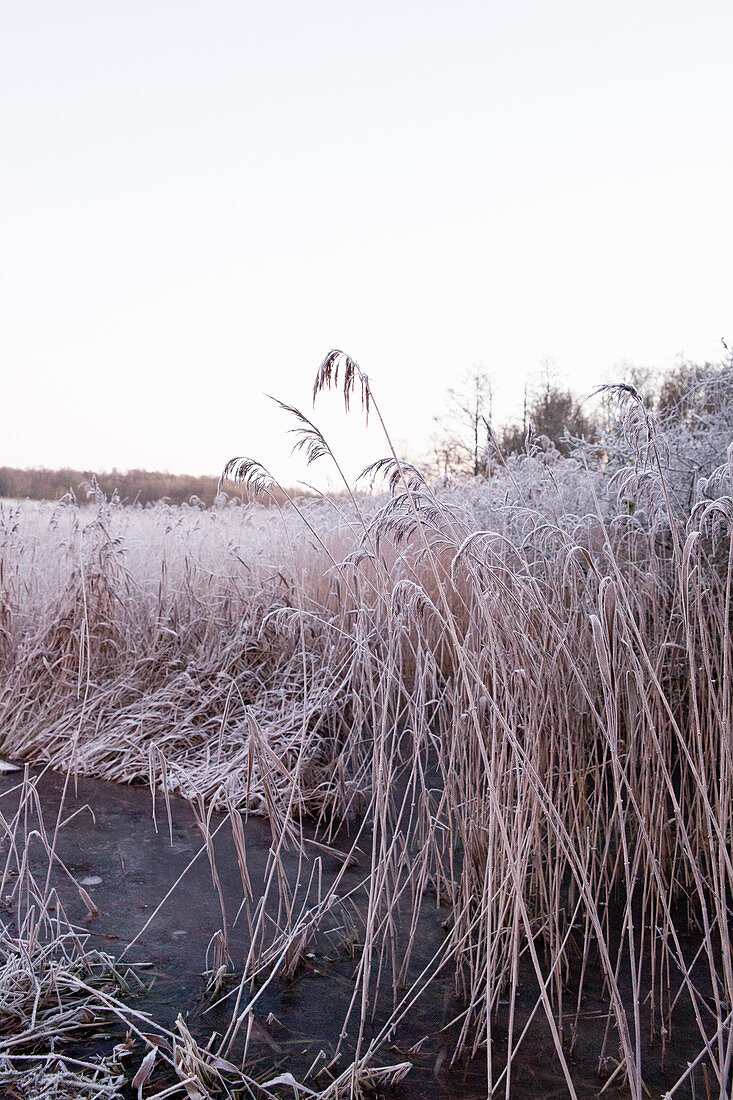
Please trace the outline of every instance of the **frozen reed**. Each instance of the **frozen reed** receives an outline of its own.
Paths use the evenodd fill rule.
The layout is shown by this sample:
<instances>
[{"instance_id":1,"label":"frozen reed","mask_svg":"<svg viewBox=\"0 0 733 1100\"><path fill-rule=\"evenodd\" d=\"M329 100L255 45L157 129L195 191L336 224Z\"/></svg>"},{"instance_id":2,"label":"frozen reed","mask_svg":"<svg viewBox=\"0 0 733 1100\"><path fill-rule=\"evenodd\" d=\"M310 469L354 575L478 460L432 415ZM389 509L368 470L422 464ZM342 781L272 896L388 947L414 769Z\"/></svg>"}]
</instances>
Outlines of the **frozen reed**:
<instances>
[{"instance_id":1,"label":"frozen reed","mask_svg":"<svg viewBox=\"0 0 733 1100\"><path fill-rule=\"evenodd\" d=\"M359 917L362 946L353 996L344 1008L343 1047L351 1068L334 1074L323 1096L357 1096L375 1075L407 1072L405 1065L373 1068L402 1017L441 973L453 972L465 1007L455 1023L455 1053L485 1058L487 1095L512 1096L512 1069L533 1022L539 1020L574 1098L573 1053L585 1025L583 1005L590 972L601 973L608 1013L596 1060L602 1081L624 1082L632 1100L643 1100L649 1060L665 1063L684 1005L697 1033L698 1058L666 1094L685 1096L704 1065L711 1094L729 1100L733 1053L733 963L729 929L733 878L733 751L731 645L733 451L716 454L682 494L669 471L670 443L632 389L617 390L620 465L582 452L564 459L540 440L524 455L498 461L492 480L437 488L397 456L383 422L386 459L370 471L387 486L377 495L347 487L337 499L288 503L276 510L253 505L126 509L100 499L94 506L0 506L0 753L124 782L140 779L195 799L202 833L211 836L211 808L226 809L237 845L251 946L217 1056L227 1063L236 1039L249 1035L258 998L253 977L292 975L312 937L345 901L339 882L322 889L315 859L290 882L281 863L286 850L305 851L304 821L315 821L326 852L346 826L351 838L342 858L367 860ZM382 423L370 382L353 360L334 351L318 371L315 394L331 386ZM248 880L243 814L267 814L274 839L264 897L254 898ZM418 975L410 961L421 914L444 907L445 942ZM298 445L313 461L334 459L313 421L294 409ZM239 458L226 473L262 493L274 482L256 461ZM225 913L209 973L220 980L228 965ZM528 1022L518 1024L519 985L530 978L536 1000ZM367 1023L384 1009L388 1023L367 1041ZM494 1033L499 1018L509 1042L499 1058ZM199 1091L224 1087L199 1073Z\"/></svg>"}]
</instances>

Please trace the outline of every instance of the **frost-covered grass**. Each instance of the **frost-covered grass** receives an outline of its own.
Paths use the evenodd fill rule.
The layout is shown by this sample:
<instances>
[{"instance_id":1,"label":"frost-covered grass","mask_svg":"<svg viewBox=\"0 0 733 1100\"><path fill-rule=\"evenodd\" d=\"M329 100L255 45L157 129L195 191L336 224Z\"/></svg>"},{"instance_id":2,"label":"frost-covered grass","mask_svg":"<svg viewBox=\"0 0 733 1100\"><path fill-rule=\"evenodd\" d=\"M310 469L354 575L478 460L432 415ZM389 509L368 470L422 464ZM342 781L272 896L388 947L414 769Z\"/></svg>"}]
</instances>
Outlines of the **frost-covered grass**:
<instances>
[{"instance_id":1,"label":"frost-covered grass","mask_svg":"<svg viewBox=\"0 0 733 1100\"><path fill-rule=\"evenodd\" d=\"M642 1100L645 1066L675 1042L672 1007L687 1004L714 1092L728 1098L733 1050L733 968L729 930L733 875L733 737L731 679L732 463L719 432L703 478L676 480L669 470L670 443L631 391L624 390L613 461L580 454L564 460L547 447L500 463L492 480L437 488L393 455L379 469L388 478L384 492L270 509L254 506L120 508L101 500L91 507L2 505L0 512L0 754L121 781L142 779L230 810L267 813L273 823L273 893L281 847L300 843L303 818L317 821L326 845L343 822L371 829L371 867L358 978L343 1029L358 1033L352 1068L338 1088L355 1091L394 1025L440 969L450 965L465 999L457 1049L486 1057L488 1091L511 1096L512 1061L525 1035L515 1024L521 958L532 963L537 1003L573 1097L572 1052L583 1027L584 981L593 968L603 973L610 1021L598 1050L599 1069ZM310 911L293 905L274 945L255 922L246 974L291 970L336 893ZM446 942L416 984L407 981L412 945L393 939L395 906L416 917L437 899L449 907ZM352 362L331 356L319 373L318 387L340 383L379 416L368 382ZM252 1011L251 991L244 978L218 1055L223 1058ZM299 418L304 448L328 461L329 448L309 421ZM262 492L269 475L244 459L229 468ZM367 1041L369 1014L386 1001L394 1006L389 1025ZM499 1016L508 1034L508 1053L496 1058L493 1028ZM682 1095L700 1069L693 1066L669 1095Z\"/></svg>"}]
</instances>

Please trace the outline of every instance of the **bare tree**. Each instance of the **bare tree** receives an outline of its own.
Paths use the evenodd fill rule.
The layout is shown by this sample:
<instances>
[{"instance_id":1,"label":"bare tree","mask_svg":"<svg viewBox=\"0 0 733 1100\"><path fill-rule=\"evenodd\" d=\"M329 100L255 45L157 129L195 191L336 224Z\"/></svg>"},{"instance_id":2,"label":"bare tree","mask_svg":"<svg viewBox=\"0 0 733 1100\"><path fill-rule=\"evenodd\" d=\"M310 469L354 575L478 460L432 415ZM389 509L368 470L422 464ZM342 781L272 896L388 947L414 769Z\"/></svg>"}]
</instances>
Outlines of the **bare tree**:
<instances>
[{"instance_id":1,"label":"bare tree","mask_svg":"<svg viewBox=\"0 0 733 1100\"><path fill-rule=\"evenodd\" d=\"M463 372L456 387L446 390L446 407L444 413L434 418L436 429L431 438L434 465L439 474L446 478L459 472L478 478L486 473L486 426L491 425L492 413L492 389L490 376L484 366L477 365Z\"/></svg>"},{"instance_id":2,"label":"bare tree","mask_svg":"<svg viewBox=\"0 0 733 1100\"><path fill-rule=\"evenodd\" d=\"M515 453L524 449L529 428L534 436L543 436L550 440L560 453L567 454L572 447L567 438L592 438L596 433L596 426L592 416L585 412L580 401L571 391L563 388L558 382L555 370L549 360L543 360L539 380L533 385L525 387L523 422L521 428L517 424L505 426L499 434L499 445L504 453Z\"/></svg>"}]
</instances>

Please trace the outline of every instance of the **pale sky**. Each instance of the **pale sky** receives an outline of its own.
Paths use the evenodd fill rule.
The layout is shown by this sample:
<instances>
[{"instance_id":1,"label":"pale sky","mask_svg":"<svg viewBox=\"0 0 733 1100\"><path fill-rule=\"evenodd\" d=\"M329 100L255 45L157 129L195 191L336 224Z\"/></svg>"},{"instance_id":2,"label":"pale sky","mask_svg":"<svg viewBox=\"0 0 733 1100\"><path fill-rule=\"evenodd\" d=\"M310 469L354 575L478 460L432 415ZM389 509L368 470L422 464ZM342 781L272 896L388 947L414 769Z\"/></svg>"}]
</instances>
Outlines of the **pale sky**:
<instances>
[{"instance_id":1,"label":"pale sky","mask_svg":"<svg viewBox=\"0 0 733 1100\"><path fill-rule=\"evenodd\" d=\"M260 458L287 483L301 475L288 457L287 420L261 396L267 391L308 411L315 368L330 347L342 347L366 369L395 438L419 456L449 385L478 361L493 373L500 415L518 411L525 376L549 356L566 382L583 394L613 376L618 362L665 368L679 356L720 358L720 337L733 341L733 69L733 4L728 0L520 0L252 2L248 0L3 0L0 32L1 364L4 407L0 465L146 468L216 475L234 453ZM326 408L316 413L351 471L385 452L384 443ZM326 470L303 475L323 483Z\"/></svg>"}]
</instances>

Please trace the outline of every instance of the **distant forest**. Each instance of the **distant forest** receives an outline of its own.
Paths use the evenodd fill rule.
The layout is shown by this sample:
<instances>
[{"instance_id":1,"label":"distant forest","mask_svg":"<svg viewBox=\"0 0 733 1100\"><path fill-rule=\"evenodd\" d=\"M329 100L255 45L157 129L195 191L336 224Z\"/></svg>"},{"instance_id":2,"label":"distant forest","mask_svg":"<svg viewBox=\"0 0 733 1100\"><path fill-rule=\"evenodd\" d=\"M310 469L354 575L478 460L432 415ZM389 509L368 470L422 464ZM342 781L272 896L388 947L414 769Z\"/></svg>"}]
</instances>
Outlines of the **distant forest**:
<instances>
[{"instance_id":1,"label":"distant forest","mask_svg":"<svg viewBox=\"0 0 733 1100\"><path fill-rule=\"evenodd\" d=\"M193 497L208 505L212 504L216 496L218 482L216 477L180 475L139 470L95 474L91 471L72 470L24 469L0 467L0 498L43 500L56 500L68 495L80 502L86 501L88 495L93 495L95 480L98 487L109 499L116 490L120 500L127 504L139 503L143 505L165 499L174 504L188 503ZM228 486L231 495L232 486Z\"/></svg>"},{"instance_id":2,"label":"distant forest","mask_svg":"<svg viewBox=\"0 0 733 1100\"><path fill-rule=\"evenodd\" d=\"M526 384L522 420L495 426L492 422L492 382L489 372L478 366L462 374L455 387L446 391L443 413L435 418L428 453L419 465L427 476L446 482L454 478L488 478L511 457L533 452L539 445L565 456L583 449L608 455L614 423L608 398L593 409L553 378L551 365L545 362L541 376ZM724 434L728 443L733 432L733 351L724 343L725 357L721 362L698 364L683 360L665 372L627 366L622 383L640 397L663 430L689 433L689 446L680 450L679 461L684 464L702 441ZM0 498L55 501L65 497L83 504L100 490L108 500L115 494L122 504L144 506L164 499L173 505L187 504L211 506L217 497L218 479L212 476L175 475L157 471L136 470L101 473L68 469L53 470L0 467ZM230 498L282 503L288 496L305 497L313 494L301 488L285 491L271 482L265 489L254 465L255 476L227 478L224 491Z\"/></svg>"}]
</instances>

